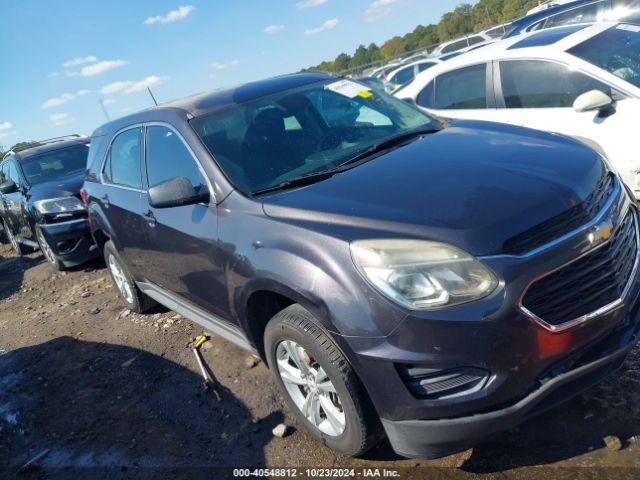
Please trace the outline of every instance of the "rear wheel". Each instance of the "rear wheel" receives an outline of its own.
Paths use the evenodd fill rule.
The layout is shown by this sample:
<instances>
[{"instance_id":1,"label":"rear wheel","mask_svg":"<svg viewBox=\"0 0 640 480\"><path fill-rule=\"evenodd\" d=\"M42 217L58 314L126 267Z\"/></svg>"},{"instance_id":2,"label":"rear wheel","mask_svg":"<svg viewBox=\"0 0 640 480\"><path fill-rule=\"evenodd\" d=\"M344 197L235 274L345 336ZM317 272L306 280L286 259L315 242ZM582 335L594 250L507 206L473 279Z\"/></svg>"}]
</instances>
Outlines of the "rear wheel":
<instances>
[{"instance_id":1,"label":"rear wheel","mask_svg":"<svg viewBox=\"0 0 640 480\"><path fill-rule=\"evenodd\" d=\"M296 304L285 309L270 320L265 331L265 351L270 368L283 392L287 403L299 422L332 449L349 456L360 456L376 444L381 434L380 422L363 387L348 361L326 331L309 311Z\"/></svg>"},{"instance_id":2,"label":"rear wheel","mask_svg":"<svg viewBox=\"0 0 640 480\"><path fill-rule=\"evenodd\" d=\"M55 270L60 271L64 270L65 266L63 262L59 259L50 246L48 242L43 233L41 228L36 227L36 237L40 246L40 249L43 255L48 262Z\"/></svg>"},{"instance_id":3,"label":"rear wheel","mask_svg":"<svg viewBox=\"0 0 640 480\"><path fill-rule=\"evenodd\" d=\"M115 245L110 241L106 241L104 248L104 257L107 267L121 299L128 309L137 313L145 313L157 303L152 299L140 291L122 260L116 250Z\"/></svg>"}]
</instances>

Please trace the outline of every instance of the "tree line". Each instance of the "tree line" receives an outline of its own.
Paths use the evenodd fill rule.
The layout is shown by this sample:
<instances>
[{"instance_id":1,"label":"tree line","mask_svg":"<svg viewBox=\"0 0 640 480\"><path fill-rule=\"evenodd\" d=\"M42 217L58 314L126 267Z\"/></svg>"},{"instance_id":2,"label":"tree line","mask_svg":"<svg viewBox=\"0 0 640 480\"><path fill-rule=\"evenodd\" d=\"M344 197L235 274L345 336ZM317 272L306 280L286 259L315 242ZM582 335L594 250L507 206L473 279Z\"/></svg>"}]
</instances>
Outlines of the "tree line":
<instances>
[{"instance_id":1,"label":"tree line","mask_svg":"<svg viewBox=\"0 0 640 480\"><path fill-rule=\"evenodd\" d=\"M394 58L407 53L433 46L452 39L483 30L509 21L522 16L530 9L538 5L541 0L480 0L474 5L463 3L450 12L445 13L438 24L418 25L413 31L402 36L393 37L379 46L372 42L368 47L360 45L352 55L341 53L332 61L325 61L307 70L314 71L322 71L336 73L349 70Z\"/></svg>"}]
</instances>

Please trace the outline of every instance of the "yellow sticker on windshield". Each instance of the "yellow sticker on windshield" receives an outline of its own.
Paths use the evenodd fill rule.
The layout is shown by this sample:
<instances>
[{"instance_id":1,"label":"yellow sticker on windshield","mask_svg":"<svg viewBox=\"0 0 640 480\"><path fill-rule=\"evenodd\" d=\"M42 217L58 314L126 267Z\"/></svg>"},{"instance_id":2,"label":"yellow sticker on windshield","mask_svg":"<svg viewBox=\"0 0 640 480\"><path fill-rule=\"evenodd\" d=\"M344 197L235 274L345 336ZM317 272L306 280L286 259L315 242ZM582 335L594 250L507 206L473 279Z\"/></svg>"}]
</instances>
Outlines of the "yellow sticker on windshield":
<instances>
[{"instance_id":1,"label":"yellow sticker on windshield","mask_svg":"<svg viewBox=\"0 0 640 480\"><path fill-rule=\"evenodd\" d=\"M363 98L369 98L373 96L374 95L370 92L372 91L364 90L359 92L358 91L358 96L362 97Z\"/></svg>"}]
</instances>

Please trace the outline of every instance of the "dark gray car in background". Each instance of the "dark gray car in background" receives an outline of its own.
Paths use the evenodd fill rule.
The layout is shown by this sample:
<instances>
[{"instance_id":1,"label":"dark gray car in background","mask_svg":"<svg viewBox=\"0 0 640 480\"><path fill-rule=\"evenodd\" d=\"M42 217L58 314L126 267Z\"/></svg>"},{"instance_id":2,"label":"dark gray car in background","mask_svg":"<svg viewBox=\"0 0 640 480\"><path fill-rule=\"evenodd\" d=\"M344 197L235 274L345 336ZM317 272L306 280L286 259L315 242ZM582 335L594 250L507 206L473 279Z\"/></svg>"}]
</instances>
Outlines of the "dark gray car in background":
<instances>
[{"instance_id":1,"label":"dark gray car in background","mask_svg":"<svg viewBox=\"0 0 640 480\"><path fill-rule=\"evenodd\" d=\"M0 219L5 235L18 255L29 249L40 249L45 258L54 269L61 270L82 264L98 255L90 233L86 209L81 199L81 189L85 175L89 139L78 135L72 135L37 142L23 146L18 150L8 152L0 162Z\"/></svg>"},{"instance_id":2,"label":"dark gray car in background","mask_svg":"<svg viewBox=\"0 0 640 480\"><path fill-rule=\"evenodd\" d=\"M364 453L386 434L396 452L408 456L437 457L467 448L488 434L507 429L581 392L618 368L639 336L637 210L621 182L598 153L569 138L516 127L480 122L441 123L404 103L356 82L319 74L299 74L270 79L165 104L105 124L93 132L85 188L92 232L125 305L142 313L157 301L266 360L298 421L329 446L350 456Z\"/></svg>"}]
</instances>

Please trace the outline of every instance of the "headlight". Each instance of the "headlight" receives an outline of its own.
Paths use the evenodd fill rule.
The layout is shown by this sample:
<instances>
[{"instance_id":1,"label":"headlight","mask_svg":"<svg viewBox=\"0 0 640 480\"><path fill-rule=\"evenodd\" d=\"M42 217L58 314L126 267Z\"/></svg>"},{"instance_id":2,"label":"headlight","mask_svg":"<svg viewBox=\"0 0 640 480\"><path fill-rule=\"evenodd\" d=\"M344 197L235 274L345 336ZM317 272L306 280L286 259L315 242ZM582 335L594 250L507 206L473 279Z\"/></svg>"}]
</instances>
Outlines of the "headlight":
<instances>
[{"instance_id":1,"label":"headlight","mask_svg":"<svg viewBox=\"0 0 640 480\"><path fill-rule=\"evenodd\" d=\"M85 209L85 206L76 197L71 196L65 197L42 200L34 202L34 208L42 214L46 214L50 215L52 214L69 213L77 211L81 211Z\"/></svg>"},{"instance_id":2,"label":"headlight","mask_svg":"<svg viewBox=\"0 0 640 480\"><path fill-rule=\"evenodd\" d=\"M414 240L390 240L355 241L351 245L352 257L357 267L368 280L382 293L393 300L412 309L427 310L457 305L482 298L490 294L498 284L496 276L472 256L457 248L438 242Z\"/></svg>"}]
</instances>

